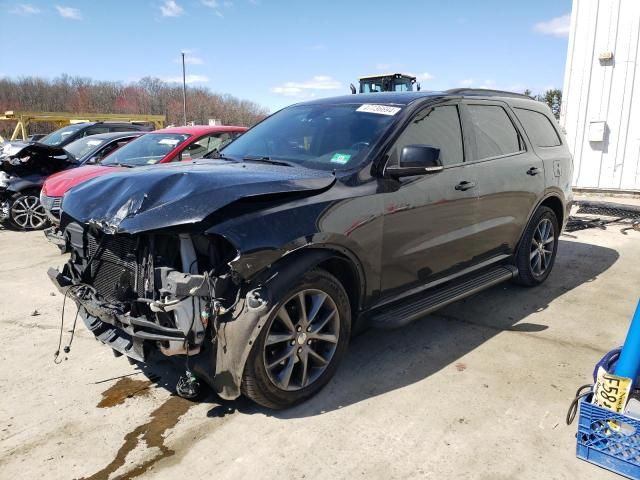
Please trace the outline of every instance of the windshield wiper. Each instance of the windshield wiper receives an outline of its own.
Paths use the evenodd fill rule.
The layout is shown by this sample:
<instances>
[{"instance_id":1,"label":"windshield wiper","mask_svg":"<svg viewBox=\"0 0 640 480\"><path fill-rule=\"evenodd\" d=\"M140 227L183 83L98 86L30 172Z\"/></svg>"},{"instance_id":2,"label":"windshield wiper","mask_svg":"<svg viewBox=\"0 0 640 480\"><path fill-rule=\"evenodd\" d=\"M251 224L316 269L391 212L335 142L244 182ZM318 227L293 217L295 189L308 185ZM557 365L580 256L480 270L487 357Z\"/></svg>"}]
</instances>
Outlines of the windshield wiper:
<instances>
[{"instance_id":1,"label":"windshield wiper","mask_svg":"<svg viewBox=\"0 0 640 480\"><path fill-rule=\"evenodd\" d=\"M221 153L216 149L214 149L203 156L202 158L211 159L219 159L229 161L238 162L238 160L224 155L225 154Z\"/></svg>"},{"instance_id":2,"label":"windshield wiper","mask_svg":"<svg viewBox=\"0 0 640 480\"><path fill-rule=\"evenodd\" d=\"M113 166L129 168L133 168L135 166L133 165L121 163L117 163L113 162L115 163L104 164L104 166Z\"/></svg>"},{"instance_id":3,"label":"windshield wiper","mask_svg":"<svg viewBox=\"0 0 640 480\"><path fill-rule=\"evenodd\" d=\"M255 162L266 163L274 165L293 167L296 166L292 163L280 160L275 160L268 156L245 156L242 161L251 162Z\"/></svg>"}]
</instances>

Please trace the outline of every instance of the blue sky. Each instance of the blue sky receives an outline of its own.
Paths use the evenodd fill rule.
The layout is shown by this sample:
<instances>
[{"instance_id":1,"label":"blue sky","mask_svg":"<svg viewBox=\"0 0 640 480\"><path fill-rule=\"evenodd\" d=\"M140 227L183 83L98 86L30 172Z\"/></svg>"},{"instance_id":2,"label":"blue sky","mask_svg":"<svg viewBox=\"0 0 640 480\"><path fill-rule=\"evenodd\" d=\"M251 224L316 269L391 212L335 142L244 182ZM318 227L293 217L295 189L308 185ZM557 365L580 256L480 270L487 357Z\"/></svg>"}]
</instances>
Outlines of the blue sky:
<instances>
[{"instance_id":1,"label":"blue sky","mask_svg":"<svg viewBox=\"0 0 640 480\"><path fill-rule=\"evenodd\" d=\"M257 102L273 110L304 99L348 93L350 81L356 83L359 76L389 71L408 72L418 76L424 89L436 90L464 86L486 87L521 91L528 87L535 92L553 87L562 88L571 0L500 1L494 0L413 0L395 1L325 0L92 0L26 1L0 0L0 20L5 46L0 64L0 75L14 77L33 75L53 78L64 73L106 80L132 81L148 75L176 81L181 79L180 51L187 51L189 83Z\"/></svg>"}]
</instances>

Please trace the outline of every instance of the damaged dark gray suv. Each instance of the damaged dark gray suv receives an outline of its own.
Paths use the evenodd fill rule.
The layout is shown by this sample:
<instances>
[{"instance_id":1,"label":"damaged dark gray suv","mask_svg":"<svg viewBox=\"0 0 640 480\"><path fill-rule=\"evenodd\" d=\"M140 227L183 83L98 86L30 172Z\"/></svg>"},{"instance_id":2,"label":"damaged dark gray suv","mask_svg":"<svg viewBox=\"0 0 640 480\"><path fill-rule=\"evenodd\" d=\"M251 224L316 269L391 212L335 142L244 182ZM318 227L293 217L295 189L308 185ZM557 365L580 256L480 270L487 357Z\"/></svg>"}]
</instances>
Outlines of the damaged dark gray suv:
<instances>
[{"instance_id":1,"label":"damaged dark gray suv","mask_svg":"<svg viewBox=\"0 0 640 480\"><path fill-rule=\"evenodd\" d=\"M396 328L441 307L510 278L529 287L541 284L553 268L559 235L571 205L572 159L548 107L523 95L483 90L452 90L444 92L381 93L316 100L282 109L259 124L209 159L137 169L94 179L71 190L63 201L62 226L72 256L62 269L48 272L57 287L76 302L86 325L105 345L140 362L152 362L157 354L173 358L188 372L177 385L180 395L193 395L202 380L227 400L243 394L264 406L281 409L312 396L330 380L346 351L351 334L368 326Z\"/></svg>"}]
</instances>

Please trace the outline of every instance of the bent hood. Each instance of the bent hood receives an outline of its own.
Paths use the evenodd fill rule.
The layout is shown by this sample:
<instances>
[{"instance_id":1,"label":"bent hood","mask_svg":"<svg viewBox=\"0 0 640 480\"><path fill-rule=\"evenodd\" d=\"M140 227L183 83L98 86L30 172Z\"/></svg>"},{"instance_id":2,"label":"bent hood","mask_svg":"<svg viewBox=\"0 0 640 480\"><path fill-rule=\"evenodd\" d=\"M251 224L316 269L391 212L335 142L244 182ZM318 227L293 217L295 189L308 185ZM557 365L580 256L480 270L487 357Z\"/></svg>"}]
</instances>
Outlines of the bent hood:
<instances>
[{"instance_id":1,"label":"bent hood","mask_svg":"<svg viewBox=\"0 0 640 480\"><path fill-rule=\"evenodd\" d=\"M12 175L23 176L32 174L49 175L53 173L69 167L76 163L75 158L61 147L56 147L38 143L20 143L16 142L10 146L3 149L3 152L0 156L0 170Z\"/></svg>"},{"instance_id":2,"label":"bent hood","mask_svg":"<svg viewBox=\"0 0 640 480\"><path fill-rule=\"evenodd\" d=\"M92 179L70 190L64 197L62 211L77 221L95 225L108 233L136 233L180 225L197 223L224 206L243 198L265 195L301 192L319 192L333 185L335 178L332 173L297 167L278 166L254 163L233 163L226 161L200 160L193 162L145 167Z\"/></svg>"},{"instance_id":3,"label":"bent hood","mask_svg":"<svg viewBox=\"0 0 640 480\"><path fill-rule=\"evenodd\" d=\"M43 186L43 193L48 196L57 197L63 196L68 190L77 185L88 180L105 174L118 172L127 169L123 167L110 167L95 165L89 165L63 171L54 174L47 178Z\"/></svg>"}]
</instances>

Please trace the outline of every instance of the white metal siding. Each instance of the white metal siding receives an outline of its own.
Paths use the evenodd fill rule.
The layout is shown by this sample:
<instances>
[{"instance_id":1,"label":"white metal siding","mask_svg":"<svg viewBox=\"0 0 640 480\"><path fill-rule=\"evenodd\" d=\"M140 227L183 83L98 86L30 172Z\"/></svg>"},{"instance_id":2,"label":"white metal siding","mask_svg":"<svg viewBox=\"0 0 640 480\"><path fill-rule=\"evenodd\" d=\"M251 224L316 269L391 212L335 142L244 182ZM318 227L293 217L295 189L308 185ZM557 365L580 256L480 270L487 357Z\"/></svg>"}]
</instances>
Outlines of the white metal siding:
<instances>
[{"instance_id":1,"label":"white metal siding","mask_svg":"<svg viewBox=\"0 0 640 480\"><path fill-rule=\"evenodd\" d=\"M640 73L637 69L640 39L640 0L574 0L571 18L571 30L568 48L560 123L565 128L568 145L574 157L574 186L607 189L640 190ZM604 142L589 142L590 122L605 121L607 126ZM605 52L613 52L613 61L600 61L599 56Z\"/></svg>"}]
</instances>

